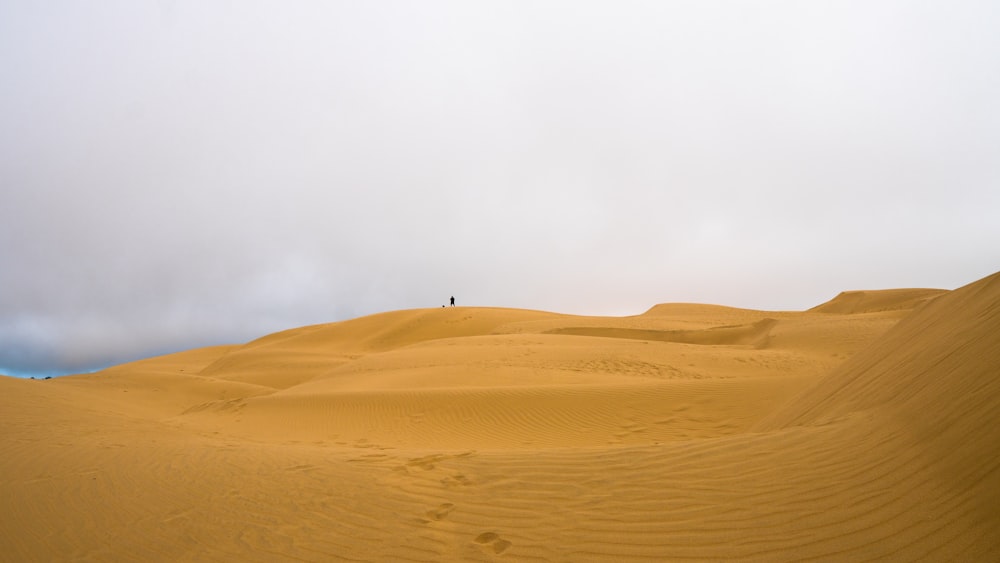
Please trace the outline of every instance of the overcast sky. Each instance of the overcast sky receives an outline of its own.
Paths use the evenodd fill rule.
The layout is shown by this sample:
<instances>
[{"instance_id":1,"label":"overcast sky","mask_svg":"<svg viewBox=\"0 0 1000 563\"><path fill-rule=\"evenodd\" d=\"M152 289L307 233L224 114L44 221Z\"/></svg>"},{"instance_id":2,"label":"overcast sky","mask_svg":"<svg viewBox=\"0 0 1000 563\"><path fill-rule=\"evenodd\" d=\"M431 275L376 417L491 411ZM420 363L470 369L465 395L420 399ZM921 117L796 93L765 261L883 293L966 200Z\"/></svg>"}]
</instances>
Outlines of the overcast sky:
<instances>
[{"instance_id":1,"label":"overcast sky","mask_svg":"<svg viewBox=\"0 0 1000 563\"><path fill-rule=\"evenodd\" d=\"M996 1L736 1L394 2L163 0L102 2L9 0L0 3L0 372L37 375L83 371L140 357L211 344L242 342L281 329L403 308L438 307L454 294L459 305L519 307L583 314L636 314L659 302L693 301L763 309L809 308L844 290L895 287L959 287L1000 269L1000 8Z\"/></svg>"}]
</instances>

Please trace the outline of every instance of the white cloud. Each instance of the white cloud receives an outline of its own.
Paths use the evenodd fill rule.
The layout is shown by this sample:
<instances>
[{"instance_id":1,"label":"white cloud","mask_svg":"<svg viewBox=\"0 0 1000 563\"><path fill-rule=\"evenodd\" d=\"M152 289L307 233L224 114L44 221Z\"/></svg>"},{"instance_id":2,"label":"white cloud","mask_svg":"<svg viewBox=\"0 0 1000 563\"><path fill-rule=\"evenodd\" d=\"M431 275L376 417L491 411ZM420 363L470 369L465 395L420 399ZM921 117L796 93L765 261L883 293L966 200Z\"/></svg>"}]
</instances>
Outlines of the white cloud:
<instances>
[{"instance_id":1,"label":"white cloud","mask_svg":"<svg viewBox=\"0 0 1000 563\"><path fill-rule=\"evenodd\" d=\"M698 300L761 308L807 308L846 288L899 286L955 287L991 273L1000 262L997 182L1000 178L1000 97L998 8L991 2L748 2L549 2L540 4L259 2L230 5L219 2L166 1L151 5L123 2L98 5L10 3L0 6L0 214L0 367L74 369L171 349L251 338L269 330L397 308L438 306L454 293L462 304L520 306L574 312L636 313L657 302Z\"/></svg>"}]
</instances>

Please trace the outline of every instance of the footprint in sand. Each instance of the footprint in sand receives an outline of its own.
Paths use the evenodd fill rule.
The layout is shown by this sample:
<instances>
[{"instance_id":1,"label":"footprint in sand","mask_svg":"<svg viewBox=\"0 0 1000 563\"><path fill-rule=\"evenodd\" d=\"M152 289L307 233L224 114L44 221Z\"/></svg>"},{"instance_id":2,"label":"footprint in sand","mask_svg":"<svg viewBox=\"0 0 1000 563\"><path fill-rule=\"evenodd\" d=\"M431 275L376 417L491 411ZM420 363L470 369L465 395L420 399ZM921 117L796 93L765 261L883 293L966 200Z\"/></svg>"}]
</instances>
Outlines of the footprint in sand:
<instances>
[{"instance_id":1,"label":"footprint in sand","mask_svg":"<svg viewBox=\"0 0 1000 563\"><path fill-rule=\"evenodd\" d=\"M446 477L440 480L443 485L447 487L468 486L472 484L470 480L462 474L455 474L455 475Z\"/></svg>"},{"instance_id":2,"label":"footprint in sand","mask_svg":"<svg viewBox=\"0 0 1000 563\"><path fill-rule=\"evenodd\" d=\"M476 537L474 540L475 543L486 549L491 549L496 554L501 554L508 550L512 546L511 542L504 539L494 532L484 532Z\"/></svg>"},{"instance_id":3,"label":"footprint in sand","mask_svg":"<svg viewBox=\"0 0 1000 563\"><path fill-rule=\"evenodd\" d=\"M443 503L436 508L426 512L426 516L433 521L438 521L442 520L455 509L455 505L451 503Z\"/></svg>"},{"instance_id":4,"label":"footprint in sand","mask_svg":"<svg viewBox=\"0 0 1000 563\"><path fill-rule=\"evenodd\" d=\"M447 459L447 456L439 454L435 454L409 460L405 465L408 467L416 467L425 470L431 470L436 468L436 464L443 460Z\"/></svg>"}]
</instances>

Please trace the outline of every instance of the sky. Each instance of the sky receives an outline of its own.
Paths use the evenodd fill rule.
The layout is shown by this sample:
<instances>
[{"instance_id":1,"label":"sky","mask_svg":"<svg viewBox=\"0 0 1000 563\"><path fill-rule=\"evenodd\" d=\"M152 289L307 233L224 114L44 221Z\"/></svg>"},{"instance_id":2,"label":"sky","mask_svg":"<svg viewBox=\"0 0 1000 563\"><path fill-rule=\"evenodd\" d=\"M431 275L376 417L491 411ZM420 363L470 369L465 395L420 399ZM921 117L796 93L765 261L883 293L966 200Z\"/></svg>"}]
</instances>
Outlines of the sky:
<instances>
[{"instance_id":1,"label":"sky","mask_svg":"<svg viewBox=\"0 0 1000 563\"><path fill-rule=\"evenodd\" d=\"M100 2L8 0L0 3L0 372L24 376L82 372L143 357L208 345L240 343L278 330L398 309L442 306L454 294L458 305L527 308L577 314L632 315L664 302L699 302L769 310L803 310L846 290L903 287L956 288L1000 270L1000 8L996 1L719 1L344 1L104 0Z\"/></svg>"}]
</instances>

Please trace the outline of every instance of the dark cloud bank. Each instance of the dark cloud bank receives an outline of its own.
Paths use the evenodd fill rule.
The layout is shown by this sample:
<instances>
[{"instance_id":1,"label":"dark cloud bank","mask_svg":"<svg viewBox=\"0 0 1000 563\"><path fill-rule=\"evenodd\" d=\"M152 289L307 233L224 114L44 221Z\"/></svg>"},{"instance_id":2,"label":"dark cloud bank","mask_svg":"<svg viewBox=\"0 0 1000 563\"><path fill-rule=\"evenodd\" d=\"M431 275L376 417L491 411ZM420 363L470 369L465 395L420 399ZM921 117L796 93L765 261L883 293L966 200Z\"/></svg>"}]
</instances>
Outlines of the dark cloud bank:
<instances>
[{"instance_id":1,"label":"dark cloud bank","mask_svg":"<svg viewBox=\"0 0 1000 563\"><path fill-rule=\"evenodd\" d=\"M806 309L846 289L890 287L956 287L994 272L1000 264L1000 64L1000 16L995 2L693 2L397 3L161 1L90 4L10 2L0 9L0 372L27 374L67 373L189 347L244 341L279 329L401 308L440 306L453 293L461 304L534 308L582 314L636 314L661 301L697 301L766 309Z\"/></svg>"}]
</instances>

